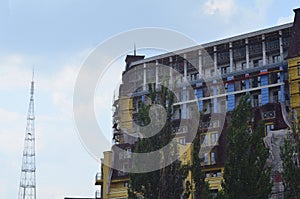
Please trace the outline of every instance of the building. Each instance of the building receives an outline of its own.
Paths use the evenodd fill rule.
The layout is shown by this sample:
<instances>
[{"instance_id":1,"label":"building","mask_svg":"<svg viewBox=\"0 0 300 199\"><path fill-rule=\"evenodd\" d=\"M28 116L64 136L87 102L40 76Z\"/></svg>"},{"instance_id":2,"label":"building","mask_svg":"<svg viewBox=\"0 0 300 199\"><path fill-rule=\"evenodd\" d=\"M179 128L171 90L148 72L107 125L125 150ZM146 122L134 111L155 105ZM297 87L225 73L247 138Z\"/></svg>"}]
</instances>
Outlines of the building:
<instances>
[{"instance_id":1,"label":"building","mask_svg":"<svg viewBox=\"0 0 300 199\"><path fill-rule=\"evenodd\" d=\"M202 147L201 152L203 159L202 165L212 192L216 192L220 190L226 155L226 130L230 117L230 113L236 106L241 96L247 93L251 96L254 115L253 121L255 125L260 120L265 120L265 137L275 130L288 130L290 121L288 113L293 112L296 117L300 112L300 9L295 9L295 17L294 22L257 31L185 49L148 58L135 55L128 55L126 59L126 67L123 73L123 83L120 87L119 98L115 101L114 128L114 138L116 145L124 149L124 154L120 154L110 151L104 152L104 157L102 161L119 162L125 170L131 166L130 155L134 148L135 139L132 135L138 132L138 112L141 102L147 101L147 83L152 82L158 85L164 81L168 81L170 85L176 85L174 91L177 97L177 102L173 105L179 107L173 118L174 122L179 121L185 124L192 118L195 111L200 111L204 113L204 117L201 126L202 131L201 138ZM101 185L102 198L127 198L127 187L129 179L128 174L109 168L102 163L101 170L102 176L96 179L96 185ZM189 126L184 124L178 130L176 138L182 150L191 145L192 139L189 133ZM273 190L274 193L282 190L282 181L279 169L273 171L273 179L275 183ZM180 158L184 161L191 161L191 151L187 150ZM195 110L194 102L199 109ZM190 84L190 90L186 83Z\"/></svg>"},{"instance_id":2,"label":"building","mask_svg":"<svg viewBox=\"0 0 300 199\"><path fill-rule=\"evenodd\" d=\"M288 70L290 89L290 95L291 99L290 104L292 110L295 110L295 112L299 117L300 109L300 94L299 96L300 90L300 78L299 80L300 72L300 44L299 46L300 41L300 37L299 33L300 29L300 17L295 17L293 31L291 35L291 44L290 49L289 49L287 58L288 62ZM300 9L296 9L295 12L298 13L300 12Z\"/></svg>"},{"instance_id":3,"label":"building","mask_svg":"<svg viewBox=\"0 0 300 199\"><path fill-rule=\"evenodd\" d=\"M93 198L79 198L71 197L73 198L69 197L65 197L64 199L95 199Z\"/></svg>"}]
</instances>

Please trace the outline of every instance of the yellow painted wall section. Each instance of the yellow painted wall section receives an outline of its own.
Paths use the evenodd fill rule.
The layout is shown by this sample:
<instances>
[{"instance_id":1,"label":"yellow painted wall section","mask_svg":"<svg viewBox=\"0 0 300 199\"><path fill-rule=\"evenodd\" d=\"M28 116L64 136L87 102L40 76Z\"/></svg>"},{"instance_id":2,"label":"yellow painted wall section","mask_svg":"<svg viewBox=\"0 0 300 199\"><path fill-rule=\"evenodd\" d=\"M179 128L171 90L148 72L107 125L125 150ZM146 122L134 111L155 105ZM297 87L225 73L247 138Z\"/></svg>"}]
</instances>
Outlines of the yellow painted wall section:
<instances>
[{"instance_id":1,"label":"yellow painted wall section","mask_svg":"<svg viewBox=\"0 0 300 199\"><path fill-rule=\"evenodd\" d=\"M119 100L120 112L120 125L121 129L131 129L132 127L132 119L133 103L132 98L121 96Z\"/></svg>"},{"instance_id":2,"label":"yellow painted wall section","mask_svg":"<svg viewBox=\"0 0 300 199\"><path fill-rule=\"evenodd\" d=\"M124 179L120 181L118 179L117 183L114 179L111 183L111 186L109 196L108 194L108 199L117 198L126 198L128 197L128 193L127 188L128 187L124 186L125 182L126 182L130 179Z\"/></svg>"},{"instance_id":3,"label":"yellow painted wall section","mask_svg":"<svg viewBox=\"0 0 300 199\"><path fill-rule=\"evenodd\" d=\"M203 169L203 172L211 172L219 170L221 171L221 176L213 176L207 177L206 176L205 181L208 181L210 189L218 189L219 192L222 188L222 184L224 171L224 167L217 167L219 168L215 167L217 168Z\"/></svg>"},{"instance_id":4,"label":"yellow painted wall section","mask_svg":"<svg viewBox=\"0 0 300 199\"><path fill-rule=\"evenodd\" d=\"M191 164L192 162L192 150L193 146L192 143L180 144L178 142L178 146L180 155L180 159L183 165L184 164L189 164L187 163ZM189 182L193 183L192 174L190 170L188 174L188 175L185 181L189 181ZM189 199L193 199L193 194L190 194L190 195Z\"/></svg>"},{"instance_id":5,"label":"yellow painted wall section","mask_svg":"<svg viewBox=\"0 0 300 199\"><path fill-rule=\"evenodd\" d=\"M103 174L102 172L103 178L103 186L102 184L103 188L103 197L104 199L108 199L108 188L109 178L109 174L110 168L106 165L110 165L112 160L112 151L105 151L104 153L103 151L104 157L104 159L102 167L103 167Z\"/></svg>"},{"instance_id":6,"label":"yellow painted wall section","mask_svg":"<svg viewBox=\"0 0 300 199\"><path fill-rule=\"evenodd\" d=\"M289 77L290 95L290 101L291 109L295 110L296 108L298 116L300 116L300 110L299 112L300 106L300 84L299 86L300 78L298 68L300 61L300 57L296 57L294 58L288 59L288 71Z\"/></svg>"},{"instance_id":7,"label":"yellow painted wall section","mask_svg":"<svg viewBox=\"0 0 300 199\"><path fill-rule=\"evenodd\" d=\"M203 169L203 172L212 172L214 171L221 170L222 175L220 176L207 178L204 180L208 181L210 189L218 189L219 192L222 188L223 175L224 171L224 167L213 167L209 169ZM178 143L180 154L180 158L183 164L188 163L188 161L191 165L192 161L192 154L193 148L191 143L186 143L185 145L179 144ZM193 183L192 174L190 171L186 180L188 180ZM193 194L191 194L189 198L190 199L194 199L193 196ZM214 133L213 131L212 133Z\"/></svg>"},{"instance_id":8,"label":"yellow painted wall section","mask_svg":"<svg viewBox=\"0 0 300 199\"><path fill-rule=\"evenodd\" d=\"M181 160L183 164L191 163L192 159L192 144L190 143L186 143L185 145L179 144L178 145L180 156L180 160Z\"/></svg>"}]
</instances>

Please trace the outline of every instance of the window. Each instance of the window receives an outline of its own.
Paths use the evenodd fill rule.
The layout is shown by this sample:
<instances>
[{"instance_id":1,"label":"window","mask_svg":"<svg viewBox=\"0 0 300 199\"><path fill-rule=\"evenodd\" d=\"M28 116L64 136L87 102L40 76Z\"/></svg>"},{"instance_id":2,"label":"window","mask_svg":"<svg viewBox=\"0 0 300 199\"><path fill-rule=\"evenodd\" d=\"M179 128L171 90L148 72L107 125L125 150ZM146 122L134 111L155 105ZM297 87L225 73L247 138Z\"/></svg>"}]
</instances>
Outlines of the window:
<instances>
[{"instance_id":1,"label":"window","mask_svg":"<svg viewBox=\"0 0 300 199\"><path fill-rule=\"evenodd\" d=\"M215 73L214 69L211 69L210 71L210 75L213 76L214 76L214 71Z\"/></svg>"},{"instance_id":2,"label":"window","mask_svg":"<svg viewBox=\"0 0 300 199\"><path fill-rule=\"evenodd\" d=\"M271 76L272 79L271 80L272 84L279 83L280 81L280 72L276 72L278 73L272 73Z\"/></svg>"},{"instance_id":3,"label":"window","mask_svg":"<svg viewBox=\"0 0 300 199\"><path fill-rule=\"evenodd\" d=\"M211 141L212 145L213 145L217 144L218 138L218 133L212 133L211 136Z\"/></svg>"},{"instance_id":4,"label":"window","mask_svg":"<svg viewBox=\"0 0 300 199\"><path fill-rule=\"evenodd\" d=\"M248 63L244 62L242 64L242 70L246 69L247 64Z\"/></svg>"},{"instance_id":5,"label":"window","mask_svg":"<svg viewBox=\"0 0 300 199\"><path fill-rule=\"evenodd\" d=\"M210 163L211 165L216 163L215 160L215 153L213 152L211 152L210 157Z\"/></svg>"},{"instance_id":6,"label":"window","mask_svg":"<svg viewBox=\"0 0 300 199\"><path fill-rule=\"evenodd\" d=\"M272 57L273 63L277 63L281 61L281 56L280 55L276 55Z\"/></svg>"},{"instance_id":7,"label":"window","mask_svg":"<svg viewBox=\"0 0 300 199\"><path fill-rule=\"evenodd\" d=\"M205 176L206 178L210 178L211 176L210 172L206 172Z\"/></svg>"},{"instance_id":8,"label":"window","mask_svg":"<svg viewBox=\"0 0 300 199\"><path fill-rule=\"evenodd\" d=\"M300 93L300 82L298 82L298 90Z\"/></svg>"},{"instance_id":9,"label":"window","mask_svg":"<svg viewBox=\"0 0 300 199\"><path fill-rule=\"evenodd\" d=\"M129 187L129 182L124 182L124 187Z\"/></svg>"},{"instance_id":10,"label":"window","mask_svg":"<svg viewBox=\"0 0 300 199\"><path fill-rule=\"evenodd\" d=\"M242 90L241 89L241 81L236 81L234 82L235 90L236 91Z\"/></svg>"},{"instance_id":11,"label":"window","mask_svg":"<svg viewBox=\"0 0 300 199\"><path fill-rule=\"evenodd\" d=\"M255 67L259 67L263 65L263 63L262 59L257 59L259 60L254 60L253 63L254 68Z\"/></svg>"},{"instance_id":12,"label":"window","mask_svg":"<svg viewBox=\"0 0 300 199\"><path fill-rule=\"evenodd\" d=\"M214 171L209 171L205 172L205 177L208 178L222 177L222 173L221 170L212 170Z\"/></svg>"},{"instance_id":13,"label":"window","mask_svg":"<svg viewBox=\"0 0 300 199\"><path fill-rule=\"evenodd\" d=\"M259 106L259 102L258 95L253 95L253 101L252 99L253 107Z\"/></svg>"},{"instance_id":14,"label":"window","mask_svg":"<svg viewBox=\"0 0 300 199\"><path fill-rule=\"evenodd\" d=\"M204 156L204 165L208 165L208 153L205 153Z\"/></svg>"},{"instance_id":15,"label":"window","mask_svg":"<svg viewBox=\"0 0 300 199\"><path fill-rule=\"evenodd\" d=\"M252 80L252 88L255 88L260 86L260 76L256 77L253 77Z\"/></svg>"},{"instance_id":16,"label":"window","mask_svg":"<svg viewBox=\"0 0 300 199\"><path fill-rule=\"evenodd\" d=\"M185 138L179 138L179 142L180 144L185 145Z\"/></svg>"},{"instance_id":17,"label":"window","mask_svg":"<svg viewBox=\"0 0 300 199\"><path fill-rule=\"evenodd\" d=\"M131 148L126 148L124 152L124 158L131 158Z\"/></svg>"},{"instance_id":18,"label":"window","mask_svg":"<svg viewBox=\"0 0 300 199\"><path fill-rule=\"evenodd\" d=\"M202 135L202 140L201 138L202 142L203 147L204 146L208 146L209 145L208 140L208 135L206 134L204 135Z\"/></svg>"},{"instance_id":19,"label":"window","mask_svg":"<svg viewBox=\"0 0 300 199\"><path fill-rule=\"evenodd\" d=\"M297 63L298 72L298 76L300 76L300 62Z\"/></svg>"},{"instance_id":20,"label":"window","mask_svg":"<svg viewBox=\"0 0 300 199\"><path fill-rule=\"evenodd\" d=\"M279 91L274 91L273 93L273 97L272 102L278 103L279 100L278 95L279 97L278 92Z\"/></svg>"},{"instance_id":21,"label":"window","mask_svg":"<svg viewBox=\"0 0 300 199\"><path fill-rule=\"evenodd\" d=\"M245 80L241 80L241 90L247 89L246 88L246 81Z\"/></svg>"},{"instance_id":22,"label":"window","mask_svg":"<svg viewBox=\"0 0 300 199\"><path fill-rule=\"evenodd\" d=\"M227 72L227 67L221 67L221 74L226 74Z\"/></svg>"},{"instance_id":23,"label":"window","mask_svg":"<svg viewBox=\"0 0 300 199\"><path fill-rule=\"evenodd\" d=\"M270 132L270 131L274 129L274 124L268 124L265 126L266 136L268 136Z\"/></svg>"}]
</instances>

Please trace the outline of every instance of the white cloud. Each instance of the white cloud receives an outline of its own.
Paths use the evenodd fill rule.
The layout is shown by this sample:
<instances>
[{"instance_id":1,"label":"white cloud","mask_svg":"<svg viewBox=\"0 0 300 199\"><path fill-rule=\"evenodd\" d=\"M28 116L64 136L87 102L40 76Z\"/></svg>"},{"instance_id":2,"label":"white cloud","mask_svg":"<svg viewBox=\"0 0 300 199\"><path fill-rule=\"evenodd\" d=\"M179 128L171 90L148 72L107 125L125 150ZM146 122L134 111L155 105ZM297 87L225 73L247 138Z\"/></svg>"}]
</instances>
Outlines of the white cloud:
<instances>
[{"instance_id":1,"label":"white cloud","mask_svg":"<svg viewBox=\"0 0 300 199\"><path fill-rule=\"evenodd\" d=\"M21 115L19 113L15 112L10 112L0 107L0 121L4 123L13 122L19 121L21 117Z\"/></svg>"},{"instance_id":2,"label":"white cloud","mask_svg":"<svg viewBox=\"0 0 300 199\"><path fill-rule=\"evenodd\" d=\"M26 59L24 56L16 54L11 54L13 55L1 56L0 59L0 80L1 78L0 85L0 89L3 90L10 90L16 88L23 88L26 86L28 86L28 82L25 83L26 80L30 79L31 73L24 65L26 65Z\"/></svg>"},{"instance_id":3,"label":"white cloud","mask_svg":"<svg viewBox=\"0 0 300 199\"><path fill-rule=\"evenodd\" d=\"M74 87L79 67L77 66L73 66L67 65L54 77L53 77L49 80L52 81L52 98L55 105L58 106L63 114L63 116L67 116L69 118L73 117L72 116L73 95L73 93Z\"/></svg>"},{"instance_id":4,"label":"white cloud","mask_svg":"<svg viewBox=\"0 0 300 199\"><path fill-rule=\"evenodd\" d=\"M274 0L268 0L262 1L258 0L254 1L249 4L244 4L235 0L206 0L204 4L202 4L201 8L203 12L207 15L212 16L216 16L217 18L216 19L221 21L224 22L224 21L238 25L237 22L239 22L241 18L243 21L243 23L248 24L250 18L252 22L253 20L260 19L262 23L264 21L269 8L272 4Z\"/></svg>"},{"instance_id":5,"label":"white cloud","mask_svg":"<svg viewBox=\"0 0 300 199\"><path fill-rule=\"evenodd\" d=\"M25 121L25 114L23 115L16 112L13 112L0 108L0 126L1 124L0 133L0 152L3 154L8 154L14 152L18 152L21 150L22 146L22 142L25 130L25 125L24 127Z\"/></svg>"},{"instance_id":6,"label":"white cloud","mask_svg":"<svg viewBox=\"0 0 300 199\"><path fill-rule=\"evenodd\" d=\"M232 13L234 13L236 9L236 4L234 0L208 0L204 5L204 13L208 14L209 15L213 15L218 14L223 17L228 17L232 15Z\"/></svg>"},{"instance_id":7,"label":"white cloud","mask_svg":"<svg viewBox=\"0 0 300 199\"><path fill-rule=\"evenodd\" d=\"M195 8L194 16L199 18L199 20L205 21L199 35L212 35L212 36L209 40L214 40L241 34L253 31L264 28L267 22L267 17L274 0L268 0L264 1L256 0L252 1L244 2L233 0L206 0L197 8ZM199 15L199 11L205 14ZM207 23L211 26L206 27ZM208 41L206 40L200 42L204 42ZM213 34L210 32L214 32Z\"/></svg>"}]
</instances>

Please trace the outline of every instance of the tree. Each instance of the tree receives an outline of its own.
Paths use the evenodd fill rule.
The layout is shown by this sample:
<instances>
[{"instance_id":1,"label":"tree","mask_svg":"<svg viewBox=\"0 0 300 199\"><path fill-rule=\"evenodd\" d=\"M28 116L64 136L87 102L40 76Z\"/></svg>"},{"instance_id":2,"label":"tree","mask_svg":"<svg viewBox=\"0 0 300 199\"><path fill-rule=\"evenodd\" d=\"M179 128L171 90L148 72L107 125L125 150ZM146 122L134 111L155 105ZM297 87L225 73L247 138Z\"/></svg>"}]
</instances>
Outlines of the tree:
<instances>
[{"instance_id":1,"label":"tree","mask_svg":"<svg viewBox=\"0 0 300 199\"><path fill-rule=\"evenodd\" d=\"M209 189L209 185L208 182L205 182L205 175L202 171L201 164L203 161L199 156L200 149L201 145L200 139L201 129L198 129L197 133L194 140L193 141L192 163L192 175L194 183L194 194L195 198L203 198L208 199L212 198L212 196ZM200 122L202 121L200 118Z\"/></svg>"},{"instance_id":2,"label":"tree","mask_svg":"<svg viewBox=\"0 0 300 199\"><path fill-rule=\"evenodd\" d=\"M151 105L158 104L165 108L166 112L166 120L164 125L160 132L150 137L138 139L135 149L135 153L145 153L157 150L168 144L170 144L174 150L168 151L162 150L160 156L152 162L157 163L161 163L164 165L168 158L178 157L177 147L176 143L170 143L172 139L174 138L175 134L174 128L176 128L172 122L172 116L176 109L172 106L174 102L174 94L168 88L161 86L159 93L155 89L155 85L149 84L149 93L150 103L147 104L143 102L139 110L139 125L144 126L149 125L151 121L149 116L149 112ZM171 164L159 170L146 173L130 173L130 187L128 191L129 198L136 198L136 194L142 195L144 198L151 199L180 198L184 190L183 184L188 172L186 166L182 165L180 160L178 159ZM133 167L135 166L134 162L138 160L133 157ZM152 132L139 132L145 135Z\"/></svg>"},{"instance_id":3,"label":"tree","mask_svg":"<svg viewBox=\"0 0 300 199\"><path fill-rule=\"evenodd\" d=\"M271 176L271 166L266 164L266 162L269 157L269 152L266 148L263 143L264 128L265 126L264 122L260 121L257 127L253 131L250 135L250 149L248 163L247 173L249 173L248 178L248 183L247 190L249 198L264 199L268 197L271 192L273 184L270 178Z\"/></svg>"},{"instance_id":4,"label":"tree","mask_svg":"<svg viewBox=\"0 0 300 199\"><path fill-rule=\"evenodd\" d=\"M223 185L224 189L224 197L228 199L247 198L267 198L271 191L272 185L270 177L271 168L265 164L268 157L268 152L266 148L265 149L263 143L264 125L261 121L256 128L251 123L252 113L249 95L246 95L241 98L236 108L232 111L229 124L227 131L227 145L226 149L227 155L225 163L224 177L224 181Z\"/></svg>"},{"instance_id":5,"label":"tree","mask_svg":"<svg viewBox=\"0 0 300 199\"><path fill-rule=\"evenodd\" d=\"M299 199L300 197L300 179L299 150L300 144L299 133L298 128L299 130L299 124L297 125L298 122L294 121L292 125L292 134L290 138L291 139L285 139L285 141L280 153L282 161L283 161L283 181L285 190L284 195L285 198L292 198Z\"/></svg>"}]
</instances>

